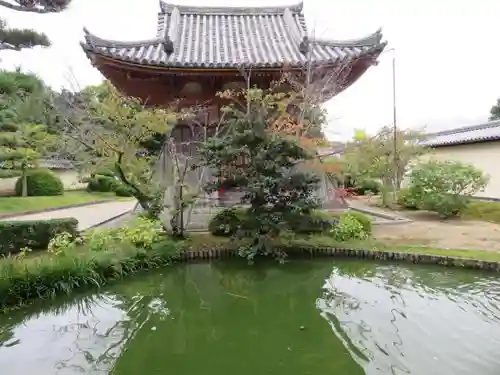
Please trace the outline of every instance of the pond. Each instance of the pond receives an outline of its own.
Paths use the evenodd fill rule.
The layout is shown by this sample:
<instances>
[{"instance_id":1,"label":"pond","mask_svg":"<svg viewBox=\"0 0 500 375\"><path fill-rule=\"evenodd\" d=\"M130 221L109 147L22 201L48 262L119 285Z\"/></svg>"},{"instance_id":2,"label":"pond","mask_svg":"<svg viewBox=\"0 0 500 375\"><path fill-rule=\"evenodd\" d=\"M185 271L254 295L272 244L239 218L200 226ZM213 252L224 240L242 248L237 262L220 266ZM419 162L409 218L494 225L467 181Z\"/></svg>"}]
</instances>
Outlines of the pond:
<instances>
[{"instance_id":1,"label":"pond","mask_svg":"<svg viewBox=\"0 0 500 375\"><path fill-rule=\"evenodd\" d=\"M471 375L492 375L500 373L500 279L495 275L442 268L405 266L354 261L307 261L276 265L251 266L223 263L180 265L136 277L113 285L101 293L80 295L68 300L58 300L7 316L0 316L0 374L5 375L49 375L98 374L131 375L145 374L208 375L234 374L243 375L270 374L304 375L311 374L354 375L358 374Z\"/></svg>"}]
</instances>

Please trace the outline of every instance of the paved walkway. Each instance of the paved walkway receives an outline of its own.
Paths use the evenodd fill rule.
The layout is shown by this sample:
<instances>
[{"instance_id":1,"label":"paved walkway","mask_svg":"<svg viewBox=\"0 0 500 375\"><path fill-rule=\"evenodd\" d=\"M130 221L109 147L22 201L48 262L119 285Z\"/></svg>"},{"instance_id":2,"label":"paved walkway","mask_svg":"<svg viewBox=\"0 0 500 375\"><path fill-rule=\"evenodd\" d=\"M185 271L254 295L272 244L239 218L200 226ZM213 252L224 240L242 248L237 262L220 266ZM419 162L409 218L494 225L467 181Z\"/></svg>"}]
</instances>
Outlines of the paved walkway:
<instances>
[{"instance_id":1,"label":"paved walkway","mask_svg":"<svg viewBox=\"0 0 500 375\"><path fill-rule=\"evenodd\" d=\"M38 220L63 218L72 217L78 220L78 230L84 230L125 213L133 210L136 204L136 200L128 200L126 201L122 201L110 202L57 210L41 213L24 215L2 219L0 219L2 221Z\"/></svg>"}]
</instances>

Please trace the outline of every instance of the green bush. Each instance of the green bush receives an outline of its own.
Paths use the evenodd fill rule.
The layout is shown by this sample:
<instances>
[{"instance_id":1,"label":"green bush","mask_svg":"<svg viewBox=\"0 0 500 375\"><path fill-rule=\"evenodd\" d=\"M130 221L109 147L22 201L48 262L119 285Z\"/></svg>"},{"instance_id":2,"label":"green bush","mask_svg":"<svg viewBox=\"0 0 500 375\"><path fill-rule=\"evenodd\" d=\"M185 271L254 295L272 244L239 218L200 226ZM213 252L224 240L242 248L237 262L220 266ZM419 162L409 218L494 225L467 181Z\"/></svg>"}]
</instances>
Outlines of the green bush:
<instances>
[{"instance_id":1,"label":"green bush","mask_svg":"<svg viewBox=\"0 0 500 375\"><path fill-rule=\"evenodd\" d=\"M329 232L339 221L338 215L333 214L329 212L321 211L313 211L311 215L298 215L297 218L290 223L292 231L297 234L316 234Z\"/></svg>"},{"instance_id":2,"label":"green bush","mask_svg":"<svg viewBox=\"0 0 500 375\"><path fill-rule=\"evenodd\" d=\"M90 179L87 185L87 190L90 192L113 192L118 184L117 180L111 177L107 176L97 175Z\"/></svg>"},{"instance_id":3,"label":"green bush","mask_svg":"<svg viewBox=\"0 0 500 375\"><path fill-rule=\"evenodd\" d=\"M241 209L233 208L229 208L221 211L212 217L209 223L209 231L212 235L217 236L221 236L228 237L234 235L240 226L242 217L245 215L245 210Z\"/></svg>"},{"instance_id":4,"label":"green bush","mask_svg":"<svg viewBox=\"0 0 500 375\"><path fill-rule=\"evenodd\" d=\"M26 179L27 181L27 192L28 196L55 196L64 194L64 186L60 178L50 171L41 169L42 170L35 170L29 171ZM17 196L22 196L22 176L16 181L15 188L15 192Z\"/></svg>"},{"instance_id":5,"label":"green bush","mask_svg":"<svg viewBox=\"0 0 500 375\"><path fill-rule=\"evenodd\" d=\"M488 177L484 175L482 171L472 165L466 164L456 161L435 161L433 160L426 163L422 163L411 170L410 177L409 196L416 201L419 208L438 213L441 217L446 218L460 215L470 202L470 197L484 188L488 182Z\"/></svg>"},{"instance_id":6,"label":"green bush","mask_svg":"<svg viewBox=\"0 0 500 375\"><path fill-rule=\"evenodd\" d=\"M125 197L129 197L133 196L131 189L126 186L122 184L117 184L114 189L115 194L116 196Z\"/></svg>"},{"instance_id":7,"label":"green bush","mask_svg":"<svg viewBox=\"0 0 500 375\"><path fill-rule=\"evenodd\" d=\"M155 268L170 264L179 251L183 250L184 243L170 241L158 232L158 224L144 219L137 219L125 228L117 228L85 232L82 238L73 241L68 233L62 233L53 239L50 246L50 256L42 256L31 259L24 259L25 252L0 260L0 310L4 308L15 308L36 300L53 298L60 295L66 295L77 289L101 287L112 280L117 280L141 270Z\"/></svg>"},{"instance_id":8,"label":"green bush","mask_svg":"<svg viewBox=\"0 0 500 375\"><path fill-rule=\"evenodd\" d=\"M355 190L356 194L361 195L365 195L370 192L375 195L379 193L381 188L380 183L374 180L368 179L360 181L358 184L356 184Z\"/></svg>"},{"instance_id":9,"label":"green bush","mask_svg":"<svg viewBox=\"0 0 500 375\"><path fill-rule=\"evenodd\" d=\"M353 240L361 240L367 238L368 234L364 230L363 226L354 215L350 212L347 212L340 215L340 219L338 224L333 228L331 232L331 236L337 241L342 242Z\"/></svg>"},{"instance_id":10,"label":"green bush","mask_svg":"<svg viewBox=\"0 0 500 375\"><path fill-rule=\"evenodd\" d=\"M46 249L51 239L61 233L66 232L73 236L77 235L77 227L78 221L73 218L66 218L64 219L41 220L25 221L0 221L0 255L5 255L11 253L16 253L27 247L35 250Z\"/></svg>"},{"instance_id":11,"label":"green bush","mask_svg":"<svg viewBox=\"0 0 500 375\"><path fill-rule=\"evenodd\" d=\"M348 215L356 219L361 225L363 230L368 236L372 234L372 220L371 216L368 215L358 211L353 210L349 210L341 215L341 217L347 215Z\"/></svg>"},{"instance_id":12,"label":"green bush","mask_svg":"<svg viewBox=\"0 0 500 375\"><path fill-rule=\"evenodd\" d=\"M403 188L398 192L397 199L397 204L401 207L408 210L418 210L418 203L416 197L412 196L408 188Z\"/></svg>"},{"instance_id":13,"label":"green bush","mask_svg":"<svg viewBox=\"0 0 500 375\"><path fill-rule=\"evenodd\" d=\"M328 233L338 224L340 219L345 215L349 215L355 218L361 225L364 231L367 235L371 235L372 231L372 220L370 216L357 211L352 210L341 212L313 211L312 215L302 215L298 217L296 222L293 222L292 231L297 234L315 234Z\"/></svg>"}]
</instances>

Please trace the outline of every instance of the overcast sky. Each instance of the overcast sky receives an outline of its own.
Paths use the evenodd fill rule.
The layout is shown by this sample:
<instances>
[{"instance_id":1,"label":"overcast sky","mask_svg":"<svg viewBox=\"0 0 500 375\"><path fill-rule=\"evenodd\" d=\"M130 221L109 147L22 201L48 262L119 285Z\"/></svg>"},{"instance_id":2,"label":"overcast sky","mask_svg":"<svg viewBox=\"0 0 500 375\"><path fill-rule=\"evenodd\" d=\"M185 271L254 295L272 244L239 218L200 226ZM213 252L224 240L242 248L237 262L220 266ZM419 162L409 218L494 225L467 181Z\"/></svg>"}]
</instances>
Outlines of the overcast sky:
<instances>
[{"instance_id":1,"label":"overcast sky","mask_svg":"<svg viewBox=\"0 0 500 375\"><path fill-rule=\"evenodd\" d=\"M392 57L396 56L397 104L397 121L403 127L423 127L434 130L478 123L487 119L490 108L500 94L500 70L498 66L500 51L498 45L500 1L486 0L467 1L435 0L304 0L304 9L309 29L322 38L345 39L366 36L382 26L384 37L395 51L382 54L379 66L372 68L353 85L326 105L330 119L327 135L332 139L350 137L354 128L364 128L371 132L384 125L392 124ZM0 7L0 16L7 19L11 26L35 28L48 34L53 43L52 48L29 50L21 52L1 51L0 67L11 69L20 65L24 70L35 72L54 88L82 86L99 83L102 79L100 73L90 65L79 44L83 37L82 27L86 27L93 33L104 38L119 40L149 39L156 36L156 14L159 9L158 0L73 0L72 8L58 15L41 15L9 11ZM176 0L177 4L259 6L292 4L298 2L290 0ZM74 72L78 82L72 82L70 70Z\"/></svg>"}]
</instances>

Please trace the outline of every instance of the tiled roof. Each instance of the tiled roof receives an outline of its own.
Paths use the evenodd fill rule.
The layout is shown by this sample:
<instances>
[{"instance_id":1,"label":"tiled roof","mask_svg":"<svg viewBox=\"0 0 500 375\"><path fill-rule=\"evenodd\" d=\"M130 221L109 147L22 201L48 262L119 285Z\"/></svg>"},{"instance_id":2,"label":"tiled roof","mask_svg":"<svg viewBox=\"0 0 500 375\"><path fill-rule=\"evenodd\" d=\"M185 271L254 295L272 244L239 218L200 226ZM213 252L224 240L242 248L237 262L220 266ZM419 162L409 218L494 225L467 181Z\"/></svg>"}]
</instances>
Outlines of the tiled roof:
<instances>
[{"instance_id":1,"label":"tiled roof","mask_svg":"<svg viewBox=\"0 0 500 375\"><path fill-rule=\"evenodd\" d=\"M430 147L438 147L481 142L500 140L500 120L497 120L478 125L464 127L428 134L424 145Z\"/></svg>"},{"instance_id":2,"label":"tiled roof","mask_svg":"<svg viewBox=\"0 0 500 375\"><path fill-rule=\"evenodd\" d=\"M380 30L362 39L345 41L321 40L309 37L304 19L302 3L290 6L270 7L199 7L174 5L160 2L161 10L158 15L157 36L151 40L128 42L106 40L93 35L85 29L85 42L81 45L87 53L98 54L125 61L149 65L177 68L208 68L279 67L286 63L292 66L302 66L307 63L332 64L365 56L377 57L385 47Z\"/></svg>"},{"instance_id":3,"label":"tiled roof","mask_svg":"<svg viewBox=\"0 0 500 375\"><path fill-rule=\"evenodd\" d=\"M65 169L69 170L74 168L74 165L72 161L66 159L46 158L45 159L41 159L39 162L39 167L43 168L52 169ZM0 162L0 168L3 168L3 162Z\"/></svg>"},{"instance_id":4,"label":"tiled roof","mask_svg":"<svg viewBox=\"0 0 500 375\"><path fill-rule=\"evenodd\" d=\"M53 169L65 169L69 170L74 168L72 161L65 159L48 158L40 160L40 167L44 168Z\"/></svg>"}]
</instances>

